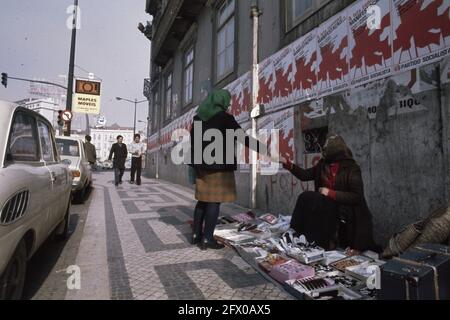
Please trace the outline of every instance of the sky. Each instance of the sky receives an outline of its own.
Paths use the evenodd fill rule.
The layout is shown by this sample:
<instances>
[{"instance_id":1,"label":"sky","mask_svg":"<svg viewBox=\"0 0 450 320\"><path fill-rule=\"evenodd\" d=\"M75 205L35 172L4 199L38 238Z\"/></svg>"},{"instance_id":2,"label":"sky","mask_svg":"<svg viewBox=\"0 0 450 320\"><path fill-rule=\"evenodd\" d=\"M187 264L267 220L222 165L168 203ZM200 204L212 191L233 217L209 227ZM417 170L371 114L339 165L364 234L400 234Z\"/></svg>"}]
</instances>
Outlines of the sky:
<instances>
[{"instance_id":1,"label":"sky","mask_svg":"<svg viewBox=\"0 0 450 320\"><path fill-rule=\"evenodd\" d=\"M144 78L149 78L150 58L150 42L137 28L139 21L145 25L147 20L151 20L151 16L145 13L145 0L78 0L81 14L81 29L77 30L76 65L94 74L102 80L101 111L110 125L116 122L122 126L133 127L134 104L116 101L115 96L131 99L146 100L142 93ZM68 73L71 35L71 30L66 26L71 14L66 12L74 0L0 0L0 72L7 72L9 76L45 79L52 82L63 82ZM0 100L15 101L28 98L29 83L9 80L7 88L0 86ZM137 120L146 121L148 113L148 103L138 104ZM86 78L88 74L80 68L75 68L75 75ZM146 123L137 123L139 129L145 129Z\"/></svg>"}]
</instances>

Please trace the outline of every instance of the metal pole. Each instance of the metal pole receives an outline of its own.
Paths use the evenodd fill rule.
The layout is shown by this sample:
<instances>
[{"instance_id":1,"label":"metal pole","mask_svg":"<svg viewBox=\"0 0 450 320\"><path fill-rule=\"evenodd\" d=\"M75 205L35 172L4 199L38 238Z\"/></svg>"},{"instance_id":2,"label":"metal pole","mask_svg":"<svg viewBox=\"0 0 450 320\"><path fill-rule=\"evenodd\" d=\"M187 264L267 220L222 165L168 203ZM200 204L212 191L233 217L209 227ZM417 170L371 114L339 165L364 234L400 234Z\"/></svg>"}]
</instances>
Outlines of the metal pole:
<instances>
[{"instance_id":1,"label":"metal pole","mask_svg":"<svg viewBox=\"0 0 450 320\"><path fill-rule=\"evenodd\" d=\"M259 10L257 1L253 1L251 9L251 17L253 21L253 58L252 79L253 77L252 86L252 108L257 107L257 100L259 88L258 75L258 38L259 16L261 14ZM257 153L252 150L251 153L251 208L255 209L257 205L256 202L257 176ZM251 131L253 138L256 138L257 127L257 123L256 118L252 117L251 121L252 129Z\"/></svg>"},{"instance_id":2,"label":"metal pole","mask_svg":"<svg viewBox=\"0 0 450 320\"><path fill-rule=\"evenodd\" d=\"M134 118L134 128L133 139L134 141L134 136L136 133L136 118L137 102L137 98L135 99L135 103Z\"/></svg>"},{"instance_id":3,"label":"metal pole","mask_svg":"<svg viewBox=\"0 0 450 320\"><path fill-rule=\"evenodd\" d=\"M75 57L76 41L76 37L78 9L78 0L74 0L74 8L72 28L72 36L71 41L70 58L69 65L68 80L67 95L66 106L66 110L71 111L72 109L73 89L74 73ZM67 124L67 129L64 135L66 136L70 136L71 130L71 124L70 120Z\"/></svg>"}]
</instances>

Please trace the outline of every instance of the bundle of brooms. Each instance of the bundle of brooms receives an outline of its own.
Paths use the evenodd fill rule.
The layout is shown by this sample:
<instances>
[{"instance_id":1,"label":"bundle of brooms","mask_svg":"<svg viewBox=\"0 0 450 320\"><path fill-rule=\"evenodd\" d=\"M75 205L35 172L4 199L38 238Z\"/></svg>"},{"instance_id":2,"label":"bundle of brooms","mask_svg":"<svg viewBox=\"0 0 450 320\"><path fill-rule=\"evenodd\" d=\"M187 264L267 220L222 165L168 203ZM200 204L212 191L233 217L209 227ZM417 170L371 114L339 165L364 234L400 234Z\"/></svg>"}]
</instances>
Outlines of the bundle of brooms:
<instances>
[{"instance_id":1,"label":"bundle of brooms","mask_svg":"<svg viewBox=\"0 0 450 320\"><path fill-rule=\"evenodd\" d=\"M406 226L402 231L394 235L389 241L388 245L382 254L383 259L388 259L398 255L404 252L409 248L416 245L426 243L442 243L450 237L450 206L446 207L442 207L431 212L425 219Z\"/></svg>"}]
</instances>

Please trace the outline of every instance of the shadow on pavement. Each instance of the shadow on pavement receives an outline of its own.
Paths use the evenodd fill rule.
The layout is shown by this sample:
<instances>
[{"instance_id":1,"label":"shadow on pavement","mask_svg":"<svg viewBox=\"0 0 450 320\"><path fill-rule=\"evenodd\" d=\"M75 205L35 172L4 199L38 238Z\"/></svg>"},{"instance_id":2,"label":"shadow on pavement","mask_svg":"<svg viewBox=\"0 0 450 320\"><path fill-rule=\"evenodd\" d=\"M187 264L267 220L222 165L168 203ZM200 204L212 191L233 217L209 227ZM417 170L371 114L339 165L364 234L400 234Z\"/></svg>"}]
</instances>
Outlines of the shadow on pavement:
<instances>
[{"instance_id":1,"label":"shadow on pavement","mask_svg":"<svg viewBox=\"0 0 450 320\"><path fill-rule=\"evenodd\" d=\"M54 236L50 236L42 245L40 248L29 261L27 267L27 271L23 295L23 299L27 300L32 299L41 288L46 280L48 279L50 274L56 265L62 253L73 234L79 222L79 214L71 214L69 228L70 232L68 238L64 240L56 240ZM55 271L65 274L65 269ZM73 257L74 261L77 257ZM65 284L61 283L61 287Z\"/></svg>"}]
</instances>

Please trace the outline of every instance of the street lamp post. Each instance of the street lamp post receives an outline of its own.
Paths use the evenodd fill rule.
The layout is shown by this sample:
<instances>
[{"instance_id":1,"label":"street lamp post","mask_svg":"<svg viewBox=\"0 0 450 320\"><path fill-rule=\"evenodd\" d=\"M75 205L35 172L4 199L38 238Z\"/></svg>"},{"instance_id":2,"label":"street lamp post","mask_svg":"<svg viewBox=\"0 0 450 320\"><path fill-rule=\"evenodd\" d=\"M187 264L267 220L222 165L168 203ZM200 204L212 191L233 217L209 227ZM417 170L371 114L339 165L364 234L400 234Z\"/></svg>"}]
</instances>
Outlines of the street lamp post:
<instances>
[{"instance_id":1,"label":"street lamp post","mask_svg":"<svg viewBox=\"0 0 450 320\"><path fill-rule=\"evenodd\" d=\"M136 97L134 101L131 100L119 97L116 97L116 100L121 101L126 101L132 103L134 103L135 107L134 112L134 122L133 137L136 133L136 121L137 105L144 102L147 102L147 100L138 101Z\"/></svg>"}]
</instances>

